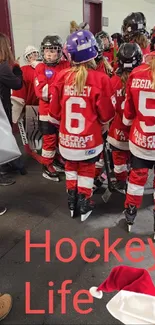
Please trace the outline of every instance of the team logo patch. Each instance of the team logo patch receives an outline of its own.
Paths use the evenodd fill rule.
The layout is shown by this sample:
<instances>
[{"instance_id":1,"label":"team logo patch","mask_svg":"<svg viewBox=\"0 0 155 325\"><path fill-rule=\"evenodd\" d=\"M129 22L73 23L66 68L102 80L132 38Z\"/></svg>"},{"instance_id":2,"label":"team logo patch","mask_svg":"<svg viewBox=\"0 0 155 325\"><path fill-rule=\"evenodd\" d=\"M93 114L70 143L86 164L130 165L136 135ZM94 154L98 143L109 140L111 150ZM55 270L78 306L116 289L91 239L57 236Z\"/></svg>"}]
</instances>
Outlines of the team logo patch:
<instances>
[{"instance_id":1,"label":"team logo patch","mask_svg":"<svg viewBox=\"0 0 155 325\"><path fill-rule=\"evenodd\" d=\"M45 70L45 73L46 77L50 79L54 74L54 71L50 70Z\"/></svg>"},{"instance_id":2,"label":"team logo patch","mask_svg":"<svg viewBox=\"0 0 155 325\"><path fill-rule=\"evenodd\" d=\"M84 153L88 156L95 154L96 150L92 149L90 150L88 150Z\"/></svg>"}]
</instances>

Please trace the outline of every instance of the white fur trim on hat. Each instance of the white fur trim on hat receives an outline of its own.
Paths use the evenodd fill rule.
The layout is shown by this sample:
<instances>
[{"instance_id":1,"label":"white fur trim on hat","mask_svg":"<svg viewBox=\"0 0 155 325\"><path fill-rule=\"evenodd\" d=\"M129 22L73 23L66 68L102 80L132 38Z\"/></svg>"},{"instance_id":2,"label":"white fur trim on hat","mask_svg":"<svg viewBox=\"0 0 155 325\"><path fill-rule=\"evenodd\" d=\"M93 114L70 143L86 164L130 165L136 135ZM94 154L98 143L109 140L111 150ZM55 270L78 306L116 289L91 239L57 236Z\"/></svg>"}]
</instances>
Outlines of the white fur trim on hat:
<instances>
[{"instance_id":1,"label":"white fur trim on hat","mask_svg":"<svg viewBox=\"0 0 155 325\"><path fill-rule=\"evenodd\" d=\"M95 298L100 299L102 299L103 295L103 292L101 291L97 291L98 288L96 287L91 287L89 290L89 292L91 295L92 296Z\"/></svg>"}]
</instances>

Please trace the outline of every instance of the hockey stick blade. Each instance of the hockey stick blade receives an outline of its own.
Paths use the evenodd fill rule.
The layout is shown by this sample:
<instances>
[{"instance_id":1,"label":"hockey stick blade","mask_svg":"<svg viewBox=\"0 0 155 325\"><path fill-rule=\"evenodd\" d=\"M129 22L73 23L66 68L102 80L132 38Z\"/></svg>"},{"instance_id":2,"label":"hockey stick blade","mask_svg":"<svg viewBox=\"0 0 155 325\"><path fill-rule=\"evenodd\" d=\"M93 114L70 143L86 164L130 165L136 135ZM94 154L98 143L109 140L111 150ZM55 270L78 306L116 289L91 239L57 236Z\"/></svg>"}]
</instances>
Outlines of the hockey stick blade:
<instances>
[{"instance_id":1,"label":"hockey stick blade","mask_svg":"<svg viewBox=\"0 0 155 325\"><path fill-rule=\"evenodd\" d=\"M42 157L31 149L28 143L28 141L24 127L23 122L23 121L21 118L18 122L18 125L21 137L24 147L25 150L28 155L29 155L34 159L41 164L42 164Z\"/></svg>"}]
</instances>

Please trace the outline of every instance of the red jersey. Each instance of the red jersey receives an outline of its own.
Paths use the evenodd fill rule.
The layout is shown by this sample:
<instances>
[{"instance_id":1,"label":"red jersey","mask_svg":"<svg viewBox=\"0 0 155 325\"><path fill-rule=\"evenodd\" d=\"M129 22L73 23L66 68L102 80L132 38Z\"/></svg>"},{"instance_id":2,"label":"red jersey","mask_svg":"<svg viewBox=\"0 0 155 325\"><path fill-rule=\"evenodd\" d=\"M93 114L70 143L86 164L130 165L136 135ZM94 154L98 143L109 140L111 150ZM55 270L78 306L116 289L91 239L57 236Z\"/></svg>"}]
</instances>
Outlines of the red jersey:
<instances>
[{"instance_id":1,"label":"red jersey","mask_svg":"<svg viewBox=\"0 0 155 325\"><path fill-rule=\"evenodd\" d=\"M129 150L129 145L128 141L129 139L129 134L130 128L124 125L122 121L124 108L125 98L126 97L122 95L122 90L123 86L122 84L121 77L117 75L116 75L111 78L111 82L113 87L115 91L116 99L116 114L114 119L110 127L108 135L108 142L115 147L122 150Z\"/></svg>"},{"instance_id":2,"label":"red jersey","mask_svg":"<svg viewBox=\"0 0 155 325\"><path fill-rule=\"evenodd\" d=\"M70 72L66 70L60 73L53 87L52 96L49 112L49 122L50 122L58 126L60 123L59 148L60 152L63 157L68 160L79 161L91 159L99 155L103 149L102 126L113 118L115 113L114 107L116 99L111 84L110 78L105 74L89 69L86 84L82 93L78 96L76 88L66 82Z\"/></svg>"},{"instance_id":3,"label":"red jersey","mask_svg":"<svg viewBox=\"0 0 155 325\"><path fill-rule=\"evenodd\" d=\"M61 70L66 68L70 66L70 63L66 61L61 61L55 66L49 66L44 63L41 63L36 67L35 72L35 91L36 95L39 99L39 114L40 120L44 121L44 122L48 120L48 111L49 107L51 90L51 86L55 80L56 76Z\"/></svg>"},{"instance_id":4,"label":"red jersey","mask_svg":"<svg viewBox=\"0 0 155 325\"><path fill-rule=\"evenodd\" d=\"M155 90L151 89L152 82L151 73L147 64L143 64L135 69L134 69L129 78L127 90L127 95L125 103L125 107L123 119L123 123L131 127L129 139L129 147L132 154L139 158L147 160L155 161Z\"/></svg>"},{"instance_id":5,"label":"red jersey","mask_svg":"<svg viewBox=\"0 0 155 325\"><path fill-rule=\"evenodd\" d=\"M97 66L96 70L100 72L106 73L104 62L102 59L97 65Z\"/></svg>"},{"instance_id":6,"label":"red jersey","mask_svg":"<svg viewBox=\"0 0 155 325\"><path fill-rule=\"evenodd\" d=\"M22 67L21 68L21 69L23 73L23 78L24 82L23 83L23 87L19 90L13 90L12 93L12 99L15 99L23 104L23 108L26 105L32 105L37 106L39 103L39 101L35 93L34 86L34 82L35 70L31 65L27 65Z\"/></svg>"},{"instance_id":7,"label":"red jersey","mask_svg":"<svg viewBox=\"0 0 155 325\"><path fill-rule=\"evenodd\" d=\"M103 52L103 55L110 64L112 64L114 60L114 49L112 48L109 49L111 50Z\"/></svg>"},{"instance_id":8,"label":"red jersey","mask_svg":"<svg viewBox=\"0 0 155 325\"><path fill-rule=\"evenodd\" d=\"M145 55L150 53L150 44L148 47L144 49L145 48L141 48L143 55L144 57Z\"/></svg>"}]
</instances>

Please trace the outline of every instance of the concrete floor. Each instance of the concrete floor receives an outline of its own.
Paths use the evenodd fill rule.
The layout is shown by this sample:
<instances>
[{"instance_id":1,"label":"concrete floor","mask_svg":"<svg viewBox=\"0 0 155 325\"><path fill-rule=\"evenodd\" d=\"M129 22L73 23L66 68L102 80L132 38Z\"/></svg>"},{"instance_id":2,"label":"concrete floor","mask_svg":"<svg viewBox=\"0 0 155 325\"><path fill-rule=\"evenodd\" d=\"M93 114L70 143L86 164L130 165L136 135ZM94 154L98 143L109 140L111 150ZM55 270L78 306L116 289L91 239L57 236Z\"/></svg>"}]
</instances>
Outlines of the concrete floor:
<instances>
[{"instance_id":1,"label":"concrete floor","mask_svg":"<svg viewBox=\"0 0 155 325\"><path fill-rule=\"evenodd\" d=\"M147 268L155 264L155 260L148 243L147 238L152 237L153 223L152 211L153 205L152 192L148 189L151 185L148 183L143 202L143 205L139 212L131 234L127 234L124 223L123 208L124 196L118 193L113 194L109 202L106 205L101 198L101 194L95 194L95 199L97 206L92 215L85 223L81 223L79 218L75 219L71 219L68 212L64 181L58 184L45 180L41 175L41 168L37 163L27 158L26 163L28 167L28 175L24 176L15 173L16 184L7 188L0 187L0 203L6 204L8 211L5 215L1 216L0 239L0 291L12 294L14 301L13 307L11 312L8 316L1 324L34 324L38 325L42 324L86 324L90 325L101 324L116 325L121 323L111 317L106 309L106 303L113 297L115 293L109 294L104 294L103 300L94 300L93 305L79 305L81 309L86 309L90 307L94 310L88 315L81 315L74 310L73 303L73 298L77 291L84 289L88 290L91 286L98 285L106 278L114 266L122 264ZM77 247L77 254L73 262L67 263L60 262L56 256L55 251L56 245L59 240L67 237L73 239ZM25 263L25 231L30 229L31 239L31 243L43 243L45 240L45 231L50 230L51 239L50 242L50 253L51 261L46 264L44 248L31 249L31 263ZM128 240L135 237L141 238L145 244L145 252L131 254L135 257L144 256L144 260L140 263L132 263L125 255L125 246ZM110 238L110 243L114 242L118 237L123 238L117 249L117 251L123 259L119 263L114 256L110 255L109 263L105 261L104 232L104 228L109 228ZM80 254L80 247L83 240L91 237L95 238L101 243L101 248L96 248L94 244L90 243L87 247L87 256L91 258L100 252L101 256L97 262L90 264L83 260ZM31 309L46 309L45 314L35 315L25 315L25 282L31 282ZM72 291L67 295L66 314L61 315L61 296L57 292L61 287L61 283L65 280L72 280L72 283L66 287ZM50 280L54 282L54 309L53 314L49 314L48 309L48 293ZM71 255L70 244L65 243L61 250L62 257L66 258ZM150 273L155 283L155 272Z\"/></svg>"}]
</instances>

